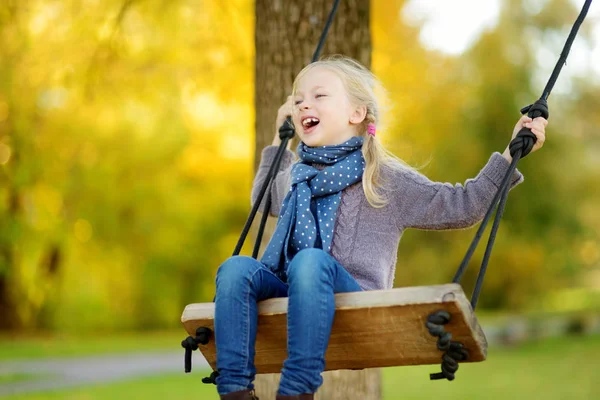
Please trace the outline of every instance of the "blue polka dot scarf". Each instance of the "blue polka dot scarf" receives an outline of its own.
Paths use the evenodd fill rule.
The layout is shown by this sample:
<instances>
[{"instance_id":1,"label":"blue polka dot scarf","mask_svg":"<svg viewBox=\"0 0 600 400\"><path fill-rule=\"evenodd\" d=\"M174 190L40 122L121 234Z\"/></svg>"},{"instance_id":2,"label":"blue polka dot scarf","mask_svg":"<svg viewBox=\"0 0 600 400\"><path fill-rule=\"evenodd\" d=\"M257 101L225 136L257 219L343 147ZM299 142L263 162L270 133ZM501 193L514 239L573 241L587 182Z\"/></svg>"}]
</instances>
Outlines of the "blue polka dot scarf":
<instances>
[{"instance_id":1,"label":"blue polka dot scarf","mask_svg":"<svg viewBox=\"0 0 600 400\"><path fill-rule=\"evenodd\" d=\"M364 139L360 137L354 137L338 146L309 147L302 143L298 147L298 154L301 160L291 168L291 188L284 200L276 229L260 261L281 276L281 272L286 271L289 263L297 252L306 248L323 248L328 254L331 249L335 219L343 190L362 179L365 163L361 150ZM325 164L325 168L320 170L312 166L314 164Z\"/></svg>"}]
</instances>

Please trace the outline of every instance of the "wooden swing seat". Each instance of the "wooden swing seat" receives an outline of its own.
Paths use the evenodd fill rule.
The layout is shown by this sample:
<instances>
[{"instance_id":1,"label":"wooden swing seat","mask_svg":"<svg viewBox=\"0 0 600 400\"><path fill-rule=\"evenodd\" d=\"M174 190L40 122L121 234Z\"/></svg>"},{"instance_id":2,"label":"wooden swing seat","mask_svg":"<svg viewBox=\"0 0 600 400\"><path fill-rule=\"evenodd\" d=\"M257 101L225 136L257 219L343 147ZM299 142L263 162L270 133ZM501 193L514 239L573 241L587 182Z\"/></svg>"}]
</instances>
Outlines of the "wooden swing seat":
<instances>
[{"instance_id":1,"label":"wooden swing seat","mask_svg":"<svg viewBox=\"0 0 600 400\"><path fill-rule=\"evenodd\" d=\"M452 334L452 340L463 344L469 356L464 362L484 361L487 353L487 341L468 300L459 284L439 285L335 294L336 311L326 357L326 370L357 369L406 365L439 364L443 353L436 346L437 338L430 335L425 325L428 315L443 309L451 314L451 321L443 327ZM259 312L255 362L257 373L279 373L287 354L286 349L287 337L286 326L287 298L275 298L259 302L258 307ZM189 304L182 313L182 322L189 335L194 336L198 327L209 327L214 333L214 303ZM207 344L198 346L211 367L216 371L216 353L214 337Z\"/></svg>"}]
</instances>

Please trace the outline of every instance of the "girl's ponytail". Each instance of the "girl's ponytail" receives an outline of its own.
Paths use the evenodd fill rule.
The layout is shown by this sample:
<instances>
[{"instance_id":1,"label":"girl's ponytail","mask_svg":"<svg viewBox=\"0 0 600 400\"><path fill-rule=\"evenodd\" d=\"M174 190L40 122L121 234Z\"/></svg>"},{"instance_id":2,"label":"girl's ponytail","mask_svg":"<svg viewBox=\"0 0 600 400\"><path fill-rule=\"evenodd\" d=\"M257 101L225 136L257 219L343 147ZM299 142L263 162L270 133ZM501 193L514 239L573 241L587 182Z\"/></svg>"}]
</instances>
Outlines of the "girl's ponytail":
<instances>
[{"instance_id":1,"label":"girl's ponytail","mask_svg":"<svg viewBox=\"0 0 600 400\"><path fill-rule=\"evenodd\" d=\"M372 206L378 208L382 207L387 203L386 199L377 189L381 179L381 159L380 155L383 149L379 141L374 134L369 134L369 125L377 126L377 122L374 114L371 110L367 109L367 114L364 123L364 141L362 150L365 161L365 169L363 173L363 189L366 197Z\"/></svg>"},{"instance_id":2,"label":"girl's ponytail","mask_svg":"<svg viewBox=\"0 0 600 400\"><path fill-rule=\"evenodd\" d=\"M358 62L348 57L335 55L310 64L299 73L293 86L294 93L299 79L312 68L321 67L327 68L338 74L343 81L350 99L353 104L366 106L367 111L366 116L361 126L360 133L365 138L362 150L366 163L362 180L364 193L371 206L378 208L385 206L388 200L383 192L384 184L381 171L385 168L396 170L416 170L388 151L373 132L374 128L381 128L380 106L375 92L380 89L381 95L386 94L380 83L370 71ZM371 129L371 135L369 131L369 124L375 125Z\"/></svg>"}]
</instances>

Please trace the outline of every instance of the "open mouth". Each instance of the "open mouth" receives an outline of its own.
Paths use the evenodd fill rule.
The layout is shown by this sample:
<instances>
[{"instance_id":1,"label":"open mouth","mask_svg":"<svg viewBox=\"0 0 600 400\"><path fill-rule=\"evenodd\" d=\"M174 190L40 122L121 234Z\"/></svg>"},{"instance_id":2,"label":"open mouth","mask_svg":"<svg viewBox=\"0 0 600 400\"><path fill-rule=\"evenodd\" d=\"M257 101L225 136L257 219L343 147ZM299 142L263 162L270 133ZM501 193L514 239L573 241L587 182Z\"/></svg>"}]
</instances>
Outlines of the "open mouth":
<instances>
[{"instance_id":1,"label":"open mouth","mask_svg":"<svg viewBox=\"0 0 600 400\"><path fill-rule=\"evenodd\" d=\"M305 134L308 133L312 132L315 128L320 122L321 121L317 118L313 117L308 117L304 119L303 118L302 123L303 129Z\"/></svg>"}]
</instances>

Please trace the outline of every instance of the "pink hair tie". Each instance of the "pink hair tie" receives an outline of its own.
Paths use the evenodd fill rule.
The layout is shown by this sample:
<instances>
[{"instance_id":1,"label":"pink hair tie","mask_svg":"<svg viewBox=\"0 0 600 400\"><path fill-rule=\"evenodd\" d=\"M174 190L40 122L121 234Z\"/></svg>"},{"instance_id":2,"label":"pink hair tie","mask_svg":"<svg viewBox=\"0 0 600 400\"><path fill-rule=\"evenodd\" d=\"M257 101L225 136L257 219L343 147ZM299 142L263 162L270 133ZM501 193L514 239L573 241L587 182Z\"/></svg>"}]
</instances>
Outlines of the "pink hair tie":
<instances>
[{"instance_id":1,"label":"pink hair tie","mask_svg":"<svg viewBox=\"0 0 600 400\"><path fill-rule=\"evenodd\" d=\"M367 127L367 133L372 136L374 137L376 133L376 128L375 124L371 123L369 123Z\"/></svg>"}]
</instances>

